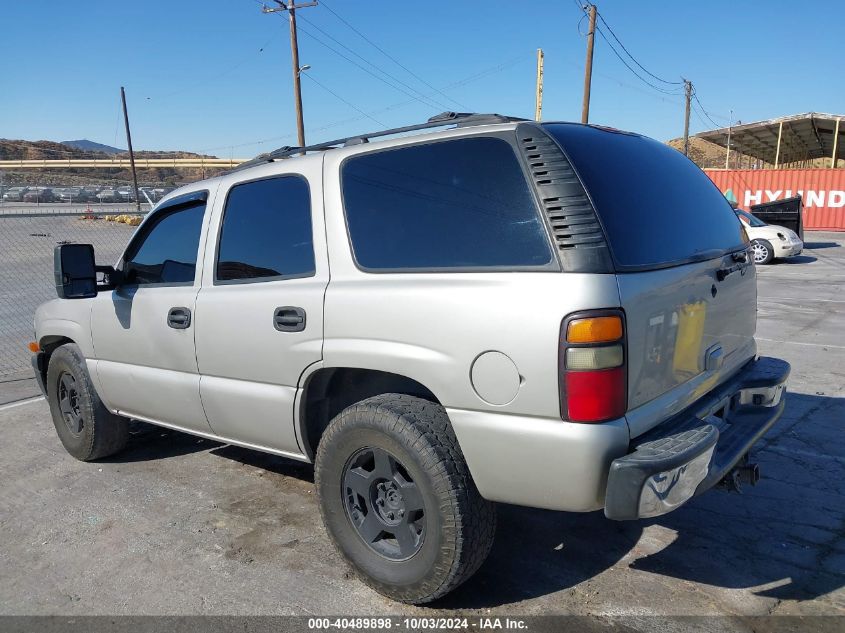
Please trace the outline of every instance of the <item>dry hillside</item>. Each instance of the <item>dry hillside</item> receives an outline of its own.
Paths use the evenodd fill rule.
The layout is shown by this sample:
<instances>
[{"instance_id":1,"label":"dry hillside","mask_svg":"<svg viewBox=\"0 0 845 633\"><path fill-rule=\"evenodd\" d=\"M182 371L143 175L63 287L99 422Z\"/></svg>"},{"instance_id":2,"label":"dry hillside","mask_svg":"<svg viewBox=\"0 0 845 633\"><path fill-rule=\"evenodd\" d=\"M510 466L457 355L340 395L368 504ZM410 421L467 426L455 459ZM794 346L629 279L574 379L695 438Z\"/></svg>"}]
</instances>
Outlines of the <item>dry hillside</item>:
<instances>
[{"instance_id":1,"label":"dry hillside","mask_svg":"<svg viewBox=\"0 0 845 633\"><path fill-rule=\"evenodd\" d=\"M725 163L726 149L723 147L696 137L690 137L689 142L689 156L700 168L725 168ZM732 151L730 159L730 168L746 167L750 157ZM668 145L683 152L683 138L676 138L667 142Z\"/></svg>"},{"instance_id":2,"label":"dry hillside","mask_svg":"<svg viewBox=\"0 0 845 633\"><path fill-rule=\"evenodd\" d=\"M112 169L70 168L56 170L46 169L4 170L3 177L4 184L56 184L67 185L106 184L123 184L131 182L131 171L127 169ZM125 153L111 155L101 152L83 150L50 141L33 141L0 139L0 159L99 159L129 156ZM204 170L193 169L156 168L154 169L137 169L139 184L174 186L217 174L221 169L208 168ZM157 152L141 151L136 153L136 157L155 158L188 158L200 155L188 152Z\"/></svg>"}]
</instances>

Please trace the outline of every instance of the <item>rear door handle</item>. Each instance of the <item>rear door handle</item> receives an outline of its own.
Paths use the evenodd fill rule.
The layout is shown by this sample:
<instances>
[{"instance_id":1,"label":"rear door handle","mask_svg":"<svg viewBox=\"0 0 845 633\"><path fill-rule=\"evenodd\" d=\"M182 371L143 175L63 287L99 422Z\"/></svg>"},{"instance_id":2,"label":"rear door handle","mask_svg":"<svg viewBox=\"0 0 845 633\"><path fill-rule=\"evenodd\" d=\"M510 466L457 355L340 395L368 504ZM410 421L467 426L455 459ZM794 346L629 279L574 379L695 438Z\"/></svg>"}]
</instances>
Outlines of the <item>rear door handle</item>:
<instances>
[{"instance_id":1,"label":"rear door handle","mask_svg":"<svg viewBox=\"0 0 845 633\"><path fill-rule=\"evenodd\" d=\"M191 323L191 310L186 307L173 307L168 311L167 322L168 326L175 329L187 329Z\"/></svg>"},{"instance_id":2,"label":"rear door handle","mask_svg":"<svg viewBox=\"0 0 845 633\"><path fill-rule=\"evenodd\" d=\"M303 308L291 306L283 306L275 309L273 317L273 323L276 330L286 332L293 332L304 331L306 324L306 314Z\"/></svg>"}]
</instances>

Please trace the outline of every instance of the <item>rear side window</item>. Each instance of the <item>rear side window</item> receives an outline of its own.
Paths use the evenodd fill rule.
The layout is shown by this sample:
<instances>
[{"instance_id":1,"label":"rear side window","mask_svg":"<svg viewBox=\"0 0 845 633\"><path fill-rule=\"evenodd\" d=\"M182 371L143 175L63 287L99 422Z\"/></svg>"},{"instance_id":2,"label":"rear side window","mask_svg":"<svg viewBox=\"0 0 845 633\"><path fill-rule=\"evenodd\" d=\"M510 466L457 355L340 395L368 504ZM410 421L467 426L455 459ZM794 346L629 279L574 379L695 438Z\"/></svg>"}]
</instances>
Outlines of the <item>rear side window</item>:
<instances>
[{"instance_id":1,"label":"rear side window","mask_svg":"<svg viewBox=\"0 0 845 633\"><path fill-rule=\"evenodd\" d=\"M649 138L605 129L568 124L549 124L544 126L559 143L569 157L593 202L608 238L611 251L618 266L636 268L670 265L718 256L729 250L743 247L746 239L732 208L713 182L692 162L675 149Z\"/></svg>"},{"instance_id":2,"label":"rear side window","mask_svg":"<svg viewBox=\"0 0 845 633\"><path fill-rule=\"evenodd\" d=\"M141 233L126 252L124 269L127 283L140 285L153 284L169 284L192 283L195 277L197 255L202 223L207 204L203 201L179 207L173 210L163 210L144 225Z\"/></svg>"},{"instance_id":3,"label":"rear side window","mask_svg":"<svg viewBox=\"0 0 845 633\"><path fill-rule=\"evenodd\" d=\"M413 146L361 155L348 159L342 167L342 187L345 210L352 247L358 265L369 270L457 269L541 267L553 262L548 235L520 166L510 144L500 138L476 137Z\"/></svg>"},{"instance_id":4,"label":"rear side window","mask_svg":"<svg viewBox=\"0 0 845 633\"><path fill-rule=\"evenodd\" d=\"M299 176L285 176L238 184L230 190L224 211L216 267L216 280L223 281L268 280L274 278L284 278L310 276L315 273L309 187L306 180Z\"/></svg>"}]
</instances>

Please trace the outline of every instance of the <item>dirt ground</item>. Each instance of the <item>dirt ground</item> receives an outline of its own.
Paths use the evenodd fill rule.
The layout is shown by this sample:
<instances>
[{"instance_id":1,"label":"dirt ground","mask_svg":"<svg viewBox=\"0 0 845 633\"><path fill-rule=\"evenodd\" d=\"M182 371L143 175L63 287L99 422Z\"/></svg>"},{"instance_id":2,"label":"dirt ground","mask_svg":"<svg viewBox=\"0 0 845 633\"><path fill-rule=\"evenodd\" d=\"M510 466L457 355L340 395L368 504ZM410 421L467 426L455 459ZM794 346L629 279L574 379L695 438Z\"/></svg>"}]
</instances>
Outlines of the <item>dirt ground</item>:
<instances>
[{"instance_id":1,"label":"dirt ground","mask_svg":"<svg viewBox=\"0 0 845 633\"><path fill-rule=\"evenodd\" d=\"M129 448L118 457L97 463L80 463L65 453L56 437L45 401L37 398L30 380L0 385L0 559L0 614L108 615L171 614L351 615L406 614L538 615L543 614L638 615L845 615L845 235L808 233L804 255L760 269L758 343L761 354L785 357L793 366L787 412L753 454L763 473L762 483L740 495L714 490L666 516L642 522L612 523L600 513L578 515L499 506L500 525L492 554L476 576L448 597L428 607L410 607L386 600L357 581L335 553L320 522L310 466L135 423Z\"/></svg>"}]
</instances>

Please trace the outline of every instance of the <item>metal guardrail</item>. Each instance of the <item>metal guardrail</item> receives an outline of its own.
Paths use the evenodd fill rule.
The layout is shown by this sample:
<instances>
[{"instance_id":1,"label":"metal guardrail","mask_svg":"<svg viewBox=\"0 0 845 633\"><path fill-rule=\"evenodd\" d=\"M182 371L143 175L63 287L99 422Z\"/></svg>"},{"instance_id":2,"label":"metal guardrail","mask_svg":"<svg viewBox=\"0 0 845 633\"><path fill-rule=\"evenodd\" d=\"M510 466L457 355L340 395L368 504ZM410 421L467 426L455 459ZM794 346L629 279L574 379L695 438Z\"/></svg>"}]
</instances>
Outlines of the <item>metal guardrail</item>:
<instances>
[{"instance_id":1,"label":"metal guardrail","mask_svg":"<svg viewBox=\"0 0 845 633\"><path fill-rule=\"evenodd\" d=\"M114 263L119 258L136 227L113 220L119 215L129 215L118 211L70 212L60 208L54 211L42 209L33 212L17 214L0 214L0 382L31 376L30 353L26 347L28 342L33 340L33 320L35 309L43 302L56 297L53 275L53 252L56 245L64 243L89 243L94 245L98 263Z\"/></svg>"}]
</instances>

